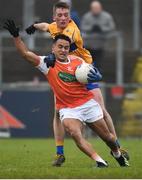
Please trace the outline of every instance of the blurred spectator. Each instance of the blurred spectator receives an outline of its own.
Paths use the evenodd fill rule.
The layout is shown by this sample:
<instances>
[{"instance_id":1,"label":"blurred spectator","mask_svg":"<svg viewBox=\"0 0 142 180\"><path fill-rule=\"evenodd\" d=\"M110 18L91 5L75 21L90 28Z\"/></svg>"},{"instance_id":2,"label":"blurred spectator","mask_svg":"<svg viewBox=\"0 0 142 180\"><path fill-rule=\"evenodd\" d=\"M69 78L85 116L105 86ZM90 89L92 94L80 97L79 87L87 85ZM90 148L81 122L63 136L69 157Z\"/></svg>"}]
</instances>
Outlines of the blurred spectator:
<instances>
[{"instance_id":1,"label":"blurred spectator","mask_svg":"<svg viewBox=\"0 0 142 180\"><path fill-rule=\"evenodd\" d=\"M97 67L101 69L101 65L104 52L104 46L108 33L110 33L115 30L115 24L113 18L108 12L104 11L100 2L95 0L96 1L92 1L90 5L90 11L85 14L82 18L81 23L81 28L83 35L84 39L84 43L85 47L89 50L92 56L95 61Z\"/></svg>"},{"instance_id":2,"label":"blurred spectator","mask_svg":"<svg viewBox=\"0 0 142 180\"><path fill-rule=\"evenodd\" d=\"M80 19L77 11L72 9L72 0L59 0L60 2L64 2L68 4L70 6L71 12L71 19L75 22L78 27L80 27Z\"/></svg>"}]
</instances>

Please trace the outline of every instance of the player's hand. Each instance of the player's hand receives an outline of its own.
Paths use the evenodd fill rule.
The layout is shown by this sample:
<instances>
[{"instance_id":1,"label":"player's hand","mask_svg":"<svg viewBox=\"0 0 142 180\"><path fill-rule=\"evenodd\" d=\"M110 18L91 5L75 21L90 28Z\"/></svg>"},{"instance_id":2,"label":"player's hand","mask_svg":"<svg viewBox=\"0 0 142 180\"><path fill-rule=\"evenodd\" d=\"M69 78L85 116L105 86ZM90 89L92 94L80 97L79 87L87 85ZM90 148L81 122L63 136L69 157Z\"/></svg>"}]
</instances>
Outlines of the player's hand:
<instances>
[{"instance_id":1,"label":"player's hand","mask_svg":"<svg viewBox=\"0 0 142 180\"><path fill-rule=\"evenodd\" d=\"M10 34L14 37L18 37L19 35L19 28L17 27L16 26L14 21L12 20L8 20L4 22L3 28L8 30Z\"/></svg>"},{"instance_id":2,"label":"player's hand","mask_svg":"<svg viewBox=\"0 0 142 180\"><path fill-rule=\"evenodd\" d=\"M54 54L55 53L50 53L49 55L44 58L44 62L46 63L47 68L52 67L54 67L56 59L56 58Z\"/></svg>"},{"instance_id":3,"label":"player's hand","mask_svg":"<svg viewBox=\"0 0 142 180\"><path fill-rule=\"evenodd\" d=\"M90 83L94 82L98 82L102 79L102 75L101 74L97 68L93 66L93 69L91 69L88 75L88 82Z\"/></svg>"},{"instance_id":4,"label":"player's hand","mask_svg":"<svg viewBox=\"0 0 142 180\"><path fill-rule=\"evenodd\" d=\"M30 35L35 33L36 29L37 30L34 26L34 24L38 22L35 22L35 23L29 26L29 27L25 29L26 33Z\"/></svg>"}]
</instances>

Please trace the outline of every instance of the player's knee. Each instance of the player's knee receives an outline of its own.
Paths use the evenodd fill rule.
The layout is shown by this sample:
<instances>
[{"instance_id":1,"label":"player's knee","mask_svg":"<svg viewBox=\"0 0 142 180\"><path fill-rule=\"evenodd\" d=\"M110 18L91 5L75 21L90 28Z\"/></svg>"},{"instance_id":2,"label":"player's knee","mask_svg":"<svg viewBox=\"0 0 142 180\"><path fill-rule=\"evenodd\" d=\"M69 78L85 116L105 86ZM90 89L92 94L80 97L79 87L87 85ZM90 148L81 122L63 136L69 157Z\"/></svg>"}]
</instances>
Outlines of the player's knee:
<instances>
[{"instance_id":1,"label":"player's knee","mask_svg":"<svg viewBox=\"0 0 142 180\"><path fill-rule=\"evenodd\" d=\"M77 142L78 141L79 142L81 136L81 132L77 129L73 127L68 126L64 126L67 133Z\"/></svg>"},{"instance_id":2,"label":"player's knee","mask_svg":"<svg viewBox=\"0 0 142 180\"><path fill-rule=\"evenodd\" d=\"M111 133L110 133L106 136L106 140L105 138L106 143L111 143L115 142L115 136Z\"/></svg>"},{"instance_id":3,"label":"player's knee","mask_svg":"<svg viewBox=\"0 0 142 180\"><path fill-rule=\"evenodd\" d=\"M77 139L80 135L79 131L78 133L76 129L68 128L68 132L72 138Z\"/></svg>"}]
</instances>

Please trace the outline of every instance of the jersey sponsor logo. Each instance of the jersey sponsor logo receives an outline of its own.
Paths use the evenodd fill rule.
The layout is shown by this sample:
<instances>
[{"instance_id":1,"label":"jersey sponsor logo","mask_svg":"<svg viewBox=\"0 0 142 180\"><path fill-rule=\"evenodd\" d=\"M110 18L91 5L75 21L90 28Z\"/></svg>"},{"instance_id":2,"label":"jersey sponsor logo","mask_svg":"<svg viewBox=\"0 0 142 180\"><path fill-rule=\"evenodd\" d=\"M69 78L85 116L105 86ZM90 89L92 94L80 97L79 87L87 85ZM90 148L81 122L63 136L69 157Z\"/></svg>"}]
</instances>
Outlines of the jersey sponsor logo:
<instances>
[{"instance_id":1,"label":"jersey sponsor logo","mask_svg":"<svg viewBox=\"0 0 142 180\"><path fill-rule=\"evenodd\" d=\"M58 75L61 80L65 82L77 82L75 75L74 75L67 73L63 72L59 72Z\"/></svg>"}]
</instances>

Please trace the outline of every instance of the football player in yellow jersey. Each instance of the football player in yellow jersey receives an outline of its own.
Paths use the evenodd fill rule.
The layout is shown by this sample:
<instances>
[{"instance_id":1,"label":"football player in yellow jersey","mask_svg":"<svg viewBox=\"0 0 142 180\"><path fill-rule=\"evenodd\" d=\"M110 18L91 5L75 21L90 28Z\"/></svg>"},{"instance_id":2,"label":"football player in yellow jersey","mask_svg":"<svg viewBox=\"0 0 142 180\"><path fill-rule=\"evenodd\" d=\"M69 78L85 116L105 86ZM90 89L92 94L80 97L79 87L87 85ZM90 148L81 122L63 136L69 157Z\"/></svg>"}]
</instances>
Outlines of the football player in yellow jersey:
<instances>
[{"instance_id":1,"label":"football player in yellow jersey","mask_svg":"<svg viewBox=\"0 0 142 180\"><path fill-rule=\"evenodd\" d=\"M58 34L64 34L70 37L72 44L71 42L70 54L74 54L83 58L86 62L91 63L93 62L92 58L88 50L86 50L83 46L83 41L81 36L80 31L77 26L70 18L70 8L67 3L59 2L54 5L53 10L53 18L54 22L50 24L48 23L37 23L30 26L25 31L29 34L33 34L36 30L40 30L45 32L49 32L53 38ZM53 123L54 131L55 143L56 141L57 155L55 160L53 163L54 166L61 166L64 161L65 161L63 144L64 146L64 130L60 120L59 117L58 111L55 110L55 114ZM111 116L110 116L105 107L104 102L101 91L98 84L88 84L87 87L90 91L91 90L94 95L94 99L100 104L103 110L105 120L110 132L117 138L117 137L113 123ZM129 159L128 153L126 151L122 150L121 150L124 154L127 159ZM119 144L118 141L117 139L117 143Z\"/></svg>"}]
</instances>

